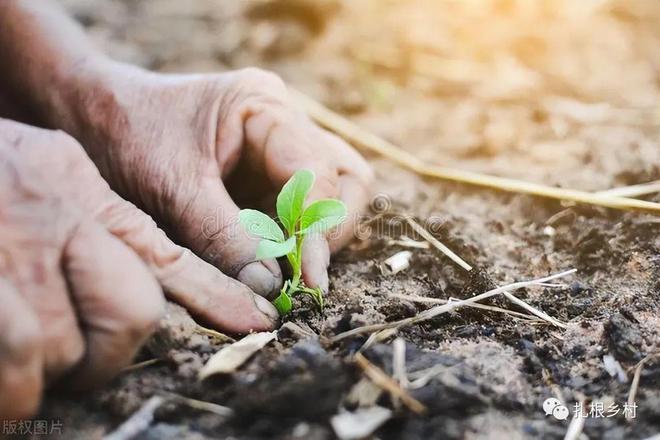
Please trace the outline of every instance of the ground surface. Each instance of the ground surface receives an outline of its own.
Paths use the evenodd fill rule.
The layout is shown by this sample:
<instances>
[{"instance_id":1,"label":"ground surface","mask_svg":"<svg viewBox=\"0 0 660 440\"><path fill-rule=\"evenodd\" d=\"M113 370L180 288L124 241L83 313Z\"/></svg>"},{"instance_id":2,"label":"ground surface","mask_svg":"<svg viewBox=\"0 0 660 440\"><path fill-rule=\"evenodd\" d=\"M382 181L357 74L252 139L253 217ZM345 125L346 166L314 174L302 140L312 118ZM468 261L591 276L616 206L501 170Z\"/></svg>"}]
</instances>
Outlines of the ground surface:
<instances>
[{"instance_id":1,"label":"ground surface","mask_svg":"<svg viewBox=\"0 0 660 440\"><path fill-rule=\"evenodd\" d=\"M379 405L394 409L394 417L375 433L383 439L471 438L563 438L569 423L544 416L542 400L558 394L571 406L581 399L623 406L631 385L632 368L643 356L660 350L660 223L657 217L559 203L422 179L377 157L371 157L378 176L371 233L336 256L331 269L331 292L324 317L302 307L290 320L322 337L302 339L288 332L257 355L235 376L197 383L196 371L224 342L199 334L178 308L170 310L170 330L162 329L140 359L162 358L160 362L123 375L103 391L83 398L49 398L43 415L63 419L67 439L100 437L131 415L148 396L166 391L232 407L238 415L230 419L172 401L156 411L156 422L140 439L272 438L334 439L329 419L341 409L371 404L368 384L348 395L362 376L348 356L365 341L359 336L331 346L324 338L362 324L388 321L414 315L428 306L391 296L395 294L464 298L513 281L537 277L573 267L579 269L566 288L532 288L518 292L520 297L569 325L567 330L490 311L464 309L399 331L407 342L408 372L439 364L447 367L427 385L410 393L429 408L426 417L415 416L385 395L375 396ZM134 1L68 0L64 3L104 50L118 58L163 71L217 71L254 64L275 70L291 83L361 124L429 161L521 179L589 191L660 179L660 27L660 5L654 1L512 1L416 1L376 0L256 2L153 0ZM584 431L589 438L636 439L660 433L660 363L648 362L641 375L635 420L628 424L622 415L586 418ZM406 232L394 211L414 215L476 269L469 274L433 249L413 249L412 268L394 276L381 271L383 260L402 249L388 240ZM388 338L364 353L373 363L392 373L392 347ZM602 359L610 354L628 374L621 380L609 375ZM500 297L489 303L523 312Z\"/></svg>"}]
</instances>

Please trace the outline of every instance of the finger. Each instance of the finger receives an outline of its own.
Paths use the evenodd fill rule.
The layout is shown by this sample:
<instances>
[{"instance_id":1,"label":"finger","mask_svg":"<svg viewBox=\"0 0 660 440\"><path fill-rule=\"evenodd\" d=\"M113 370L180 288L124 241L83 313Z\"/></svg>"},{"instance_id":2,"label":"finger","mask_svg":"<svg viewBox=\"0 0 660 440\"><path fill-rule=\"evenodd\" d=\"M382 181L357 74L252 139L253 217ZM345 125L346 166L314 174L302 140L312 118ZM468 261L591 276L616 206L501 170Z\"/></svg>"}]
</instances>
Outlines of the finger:
<instances>
[{"instance_id":1,"label":"finger","mask_svg":"<svg viewBox=\"0 0 660 440\"><path fill-rule=\"evenodd\" d=\"M49 384L57 380L78 363L82 359L85 349L85 342L79 327L74 306L69 296L68 287L60 269L60 254L51 254L47 248L48 244L38 242L39 250L28 250L28 258L32 259L25 262L23 267L18 268L11 274L11 278L24 299L29 304L40 321L43 334L45 382ZM29 242L24 242L27 249L31 247ZM57 234L51 229L45 229L52 233Z\"/></svg>"},{"instance_id":2,"label":"finger","mask_svg":"<svg viewBox=\"0 0 660 440\"><path fill-rule=\"evenodd\" d=\"M216 268L200 259L186 249L176 245L159 229L151 218L132 204L124 200L112 191L79 145L70 139L64 138L61 143L64 154L75 165L69 173L70 180L59 174L45 176L53 178L50 185L63 185L64 194L91 215L109 231L136 252L156 277L169 297L187 307L193 315L204 317L209 324L222 330L269 328L273 326L278 314L269 302L251 298L254 294L245 286L228 293L225 289L224 275ZM222 315L219 307L208 307L209 304L222 305L224 309L233 307L238 313L228 316ZM81 181L84 187L81 191Z\"/></svg>"},{"instance_id":3,"label":"finger","mask_svg":"<svg viewBox=\"0 0 660 440\"><path fill-rule=\"evenodd\" d=\"M262 112L254 115L246 121L246 131L250 143L263 146L262 160L276 160L276 166L267 166L263 165L273 186L280 189L297 170L304 169L312 171L315 176L314 184L307 197L307 204L323 198L336 198L338 194L338 172L323 142L316 149L311 146L318 144L319 134L309 120L303 117L283 112L277 113L277 118L273 117L273 112ZM319 234L306 237L303 247L303 260L302 264L303 280L308 287L319 287L326 293L328 289L328 280L327 269L329 262L329 246L324 235Z\"/></svg>"},{"instance_id":4,"label":"finger","mask_svg":"<svg viewBox=\"0 0 660 440\"><path fill-rule=\"evenodd\" d=\"M319 287L326 294L329 289L329 284L328 269L330 261L330 250L328 242L325 236L318 234L314 234L306 237L303 247L302 270L303 280L306 286L314 288Z\"/></svg>"},{"instance_id":5,"label":"finger","mask_svg":"<svg viewBox=\"0 0 660 440\"><path fill-rule=\"evenodd\" d=\"M199 320L223 331L231 333L245 334L255 331L265 331L274 329L280 316L274 306L265 298L252 292L247 286L232 278L228 277L212 266L196 257L190 252L186 252L179 261L177 270L172 272L172 278L165 278L164 284L169 286L169 293L172 298L185 307Z\"/></svg>"},{"instance_id":6,"label":"finger","mask_svg":"<svg viewBox=\"0 0 660 440\"><path fill-rule=\"evenodd\" d=\"M80 226L65 248L63 266L87 341L87 350L80 364L70 377L75 386L83 388L106 381L128 364L159 321L164 311L164 300L159 286L137 255L93 221L84 221Z\"/></svg>"},{"instance_id":7,"label":"finger","mask_svg":"<svg viewBox=\"0 0 660 440\"><path fill-rule=\"evenodd\" d=\"M280 111L275 117L272 110L254 114L246 121L245 126L248 142L256 146L261 145L261 148L254 148L257 157L252 158L259 167L267 171L269 179L273 186L280 188L300 169L307 169L315 173L315 182L308 196L308 202L324 198L333 198L337 196L337 183L338 173L332 157L332 153L327 151L324 144L324 139L320 142L317 130L306 117L288 113L285 108ZM277 160L275 166L262 163L267 160Z\"/></svg>"},{"instance_id":8,"label":"finger","mask_svg":"<svg viewBox=\"0 0 660 440\"><path fill-rule=\"evenodd\" d=\"M268 300L255 294L246 286L224 275L215 267L199 258L190 251L175 244L159 229L150 217L128 202L122 199L108 188L108 202L97 218L109 231L134 250L148 266L160 283L168 297L185 307L194 316L203 320L211 326L220 330L233 333L245 333L272 329L279 318L277 311Z\"/></svg>"},{"instance_id":9,"label":"finger","mask_svg":"<svg viewBox=\"0 0 660 440\"><path fill-rule=\"evenodd\" d=\"M7 281L0 278L0 346L0 419L6 420L30 418L36 412L40 401L43 385L43 368L44 360L42 342L42 333L38 318L29 305Z\"/></svg>"},{"instance_id":10,"label":"finger","mask_svg":"<svg viewBox=\"0 0 660 440\"><path fill-rule=\"evenodd\" d=\"M372 168L364 158L357 151L336 135L323 129L318 126L318 131L320 132L320 136L326 139L329 151L330 151L338 170L339 175L350 175L359 181L365 189L369 189L373 183L374 177L374 172Z\"/></svg>"},{"instance_id":11,"label":"finger","mask_svg":"<svg viewBox=\"0 0 660 440\"><path fill-rule=\"evenodd\" d=\"M252 124L249 131L256 137L255 141L269 142L266 148L271 148L277 151L286 151L288 155L279 167L270 167L270 177L276 186L280 186L299 169L309 169L315 173L315 183L308 197L308 203L325 198L339 198L347 205L347 222L328 234L306 237L303 250L303 280L309 287L318 287L327 292L328 288L328 278L327 271L331 250L336 250L352 238L354 226L366 204L368 195L367 187L374 176L363 158L340 139L317 127L303 117L297 120L297 124L281 125L268 128L266 118L259 122L259 114L247 122ZM329 244L327 239L329 235L331 239Z\"/></svg>"},{"instance_id":12,"label":"finger","mask_svg":"<svg viewBox=\"0 0 660 440\"><path fill-rule=\"evenodd\" d=\"M341 139L335 135L319 128L320 132L327 142L328 150L333 155L333 161L336 165L339 173L338 184L339 197L345 204L347 208L347 220L329 235L330 251L335 252L353 238L355 229L362 213L368 205L369 197L374 177L373 170L362 156Z\"/></svg>"},{"instance_id":13,"label":"finger","mask_svg":"<svg viewBox=\"0 0 660 440\"><path fill-rule=\"evenodd\" d=\"M239 209L220 182L215 179L209 179L201 182L198 190L191 200L178 200L182 207L185 203L186 209L177 232L180 237L194 252L229 276L233 277L253 290L257 294L268 297L274 296L282 286L282 275L279 266L275 260L256 261L256 250L259 240L248 234L238 220Z\"/></svg>"}]
</instances>

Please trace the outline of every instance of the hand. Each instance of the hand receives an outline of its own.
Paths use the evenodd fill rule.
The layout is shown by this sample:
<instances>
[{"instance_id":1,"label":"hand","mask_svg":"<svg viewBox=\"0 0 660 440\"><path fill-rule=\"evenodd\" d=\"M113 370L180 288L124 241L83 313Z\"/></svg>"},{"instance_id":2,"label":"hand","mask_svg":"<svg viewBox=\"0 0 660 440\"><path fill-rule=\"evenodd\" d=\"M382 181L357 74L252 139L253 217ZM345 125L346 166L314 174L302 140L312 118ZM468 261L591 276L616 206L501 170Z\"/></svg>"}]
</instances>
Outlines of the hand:
<instances>
[{"instance_id":1,"label":"hand","mask_svg":"<svg viewBox=\"0 0 660 440\"><path fill-rule=\"evenodd\" d=\"M167 75L150 73L128 67L106 69L105 80L80 99L85 108L74 129L105 177L116 191L149 213L173 238L228 274L265 296L272 297L282 286L282 275L275 261L254 262L257 239L249 236L238 223L237 216L239 209L235 202L239 187L241 196L259 197L277 191L296 170L307 167L316 173L316 181L309 200L329 197L342 199L349 207L349 220L329 243L323 238L308 241L304 250L303 277L307 285L328 290L327 268L330 253L351 239L354 223L367 201L372 171L360 155L340 139L315 125L291 103L284 83L274 74L255 69L208 75Z\"/></svg>"},{"instance_id":2,"label":"hand","mask_svg":"<svg viewBox=\"0 0 660 440\"><path fill-rule=\"evenodd\" d=\"M237 332L272 329L277 313L268 301L255 295L247 288L168 240L148 216L112 192L78 143L64 133L38 129L0 119L0 305L0 418L18 418L30 415L38 404L44 376L49 383L67 374L77 386L84 387L108 379L128 363L162 315L164 299L154 274L169 296L220 328Z\"/></svg>"}]
</instances>

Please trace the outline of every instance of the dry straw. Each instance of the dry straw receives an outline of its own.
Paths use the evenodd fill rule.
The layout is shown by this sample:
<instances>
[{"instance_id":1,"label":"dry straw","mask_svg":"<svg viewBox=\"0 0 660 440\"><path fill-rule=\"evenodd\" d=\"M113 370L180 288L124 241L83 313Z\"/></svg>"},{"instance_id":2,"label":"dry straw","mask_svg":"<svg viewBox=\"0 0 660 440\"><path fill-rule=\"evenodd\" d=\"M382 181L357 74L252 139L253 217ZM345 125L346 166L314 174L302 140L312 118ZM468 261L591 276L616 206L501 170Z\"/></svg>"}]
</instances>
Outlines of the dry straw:
<instances>
[{"instance_id":1,"label":"dry straw","mask_svg":"<svg viewBox=\"0 0 660 440\"><path fill-rule=\"evenodd\" d=\"M364 129L300 92L291 90L295 98L313 120L357 146L384 156L398 164L421 175L511 192L539 196L553 199L570 201L615 209L644 211L660 214L660 203L656 203L608 194L601 194L569 189L560 188L508 178L489 175L452 168L426 164L412 154L376 135Z\"/></svg>"},{"instance_id":2,"label":"dry straw","mask_svg":"<svg viewBox=\"0 0 660 440\"><path fill-rule=\"evenodd\" d=\"M382 330L396 328L396 329L428 320L440 315L471 304L484 300L493 296L527 287L545 283L560 278L565 277L576 272L576 269L571 269L566 271L537 279L512 283L505 286L499 287L466 299L454 301L439 305L423 311L414 316L391 322L367 325L349 330L336 335L329 340L332 342L337 342L346 338L362 334L377 332ZM540 312L545 320L550 318L550 322L561 327L565 325L530 306L530 307L538 317Z\"/></svg>"}]
</instances>

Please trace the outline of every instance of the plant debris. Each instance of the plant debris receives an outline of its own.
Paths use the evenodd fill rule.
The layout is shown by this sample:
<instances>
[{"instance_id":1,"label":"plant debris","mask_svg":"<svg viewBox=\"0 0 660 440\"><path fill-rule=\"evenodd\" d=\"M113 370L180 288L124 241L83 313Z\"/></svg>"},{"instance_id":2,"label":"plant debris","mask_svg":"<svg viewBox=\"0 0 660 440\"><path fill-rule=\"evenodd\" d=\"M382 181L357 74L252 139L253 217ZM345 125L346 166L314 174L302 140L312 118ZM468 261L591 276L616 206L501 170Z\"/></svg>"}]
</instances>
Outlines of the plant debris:
<instances>
[{"instance_id":1,"label":"plant debris","mask_svg":"<svg viewBox=\"0 0 660 440\"><path fill-rule=\"evenodd\" d=\"M200 371L198 377L202 380L212 375L219 374L229 374L234 372L253 355L267 344L278 337L276 332L262 332L248 335L242 339L223 348L211 357Z\"/></svg>"}]
</instances>

